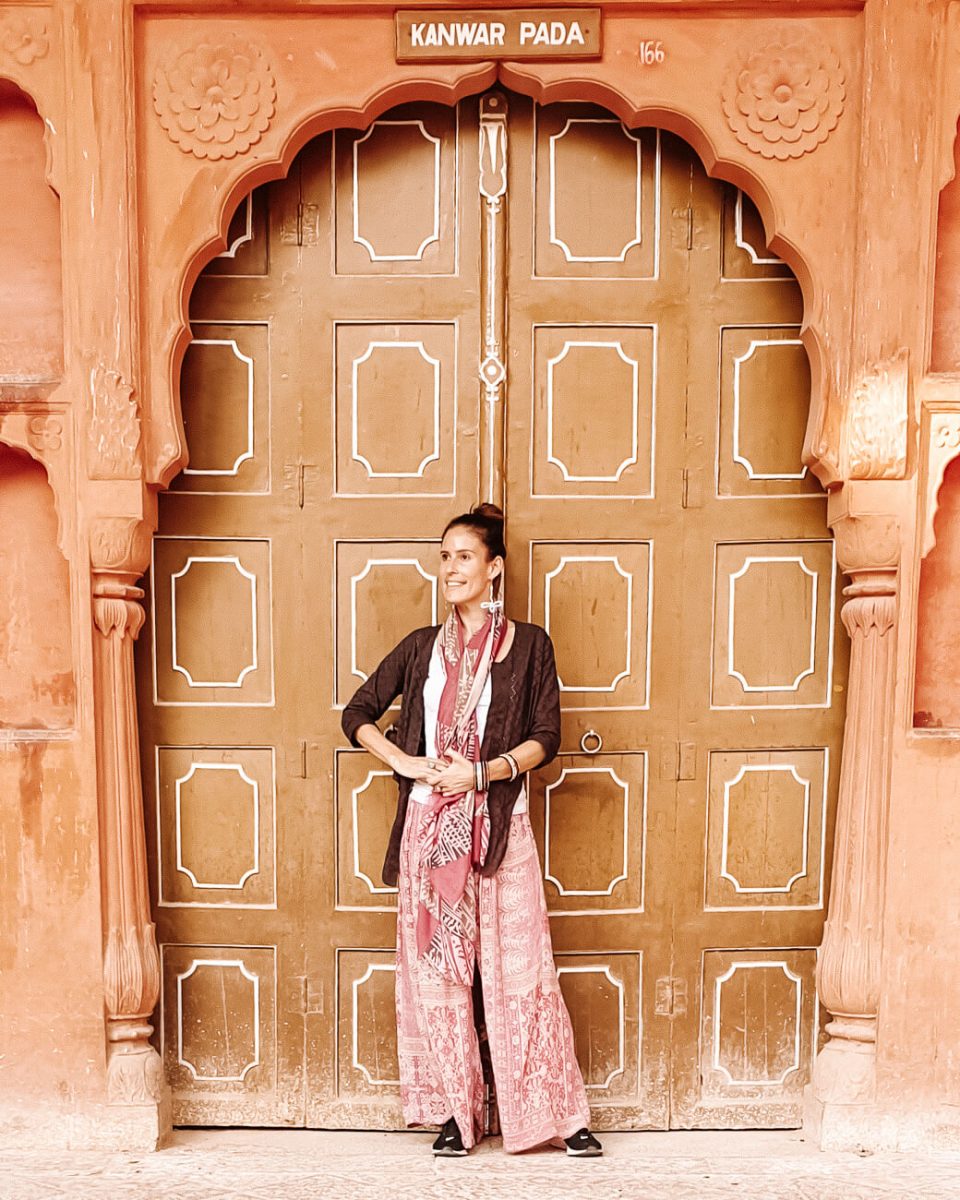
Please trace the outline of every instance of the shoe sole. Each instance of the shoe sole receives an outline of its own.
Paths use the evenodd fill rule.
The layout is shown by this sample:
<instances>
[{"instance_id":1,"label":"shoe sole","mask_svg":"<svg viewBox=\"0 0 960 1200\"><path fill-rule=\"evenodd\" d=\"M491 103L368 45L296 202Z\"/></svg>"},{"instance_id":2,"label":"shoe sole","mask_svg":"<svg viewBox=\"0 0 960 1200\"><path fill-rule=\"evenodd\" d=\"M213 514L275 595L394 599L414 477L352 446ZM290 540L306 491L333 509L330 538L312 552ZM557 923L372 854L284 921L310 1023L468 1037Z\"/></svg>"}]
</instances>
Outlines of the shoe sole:
<instances>
[{"instance_id":1,"label":"shoe sole","mask_svg":"<svg viewBox=\"0 0 960 1200\"><path fill-rule=\"evenodd\" d=\"M442 1148L440 1149L433 1149L433 1155L437 1157L465 1157L468 1153L467 1149Z\"/></svg>"},{"instance_id":2,"label":"shoe sole","mask_svg":"<svg viewBox=\"0 0 960 1200\"><path fill-rule=\"evenodd\" d=\"M589 1148L581 1150L573 1149L570 1147L566 1147L566 1152L567 1156L576 1157L600 1157L603 1153L602 1149Z\"/></svg>"}]
</instances>

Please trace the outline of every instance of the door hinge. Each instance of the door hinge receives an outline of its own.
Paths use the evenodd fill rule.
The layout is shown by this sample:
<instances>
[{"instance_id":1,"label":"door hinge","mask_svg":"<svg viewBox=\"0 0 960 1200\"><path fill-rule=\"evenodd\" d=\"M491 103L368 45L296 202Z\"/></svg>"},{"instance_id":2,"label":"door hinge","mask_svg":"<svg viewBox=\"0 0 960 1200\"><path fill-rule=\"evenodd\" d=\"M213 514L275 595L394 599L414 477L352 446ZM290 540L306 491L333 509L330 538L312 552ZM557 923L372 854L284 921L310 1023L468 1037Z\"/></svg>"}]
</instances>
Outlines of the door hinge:
<instances>
[{"instance_id":1,"label":"door hinge","mask_svg":"<svg viewBox=\"0 0 960 1200\"><path fill-rule=\"evenodd\" d=\"M688 468L683 468L682 479L682 508L687 509L701 508L703 504L703 471L699 468Z\"/></svg>"},{"instance_id":2,"label":"door hinge","mask_svg":"<svg viewBox=\"0 0 960 1200\"><path fill-rule=\"evenodd\" d=\"M297 489L298 507L303 510L305 497L305 464L301 462L297 464Z\"/></svg>"},{"instance_id":3,"label":"door hinge","mask_svg":"<svg viewBox=\"0 0 960 1200\"><path fill-rule=\"evenodd\" d=\"M670 1017L686 1015L687 1010L687 985L684 979L677 977L661 977L655 983L655 1014Z\"/></svg>"},{"instance_id":4,"label":"door hinge","mask_svg":"<svg viewBox=\"0 0 960 1200\"><path fill-rule=\"evenodd\" d=\"M692 250L694 242L694 211L692 206L688 206L686 212L686 246L687 250Z\"/></svg>"},{"instance_id":5,"label":"door hinge","mask_svg":"<svg viewBox=\"0 0 960 1200\"><path fill-rule=\"evenodd\" d=\"M323 981L321 980L318 987L314 987L309 976L300 976L301 989L300 994L300 1014L305 1016L324 1012L324 990Z\"/></svg>"},{"instance_id":6,"label":"door hinge","mask_svg":"<svg viewBox=\"0 0 960 1200\"><path fill-rule=\"evenodd\" d=\"M661 747L660 778L665 781L683 781L697 779L697 742L665 741Z\"/></svg>"}]
</instances>

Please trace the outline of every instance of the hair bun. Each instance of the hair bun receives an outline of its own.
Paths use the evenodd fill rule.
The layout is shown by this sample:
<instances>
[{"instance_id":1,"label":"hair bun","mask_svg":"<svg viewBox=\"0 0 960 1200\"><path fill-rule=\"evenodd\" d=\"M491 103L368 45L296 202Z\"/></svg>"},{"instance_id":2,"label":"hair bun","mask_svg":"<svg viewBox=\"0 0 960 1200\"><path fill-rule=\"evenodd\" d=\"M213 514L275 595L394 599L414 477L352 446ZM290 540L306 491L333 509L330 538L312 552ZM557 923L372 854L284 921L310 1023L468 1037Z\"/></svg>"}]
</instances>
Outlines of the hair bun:
<instances>
[{"instance_id":1,"label":"hair bun","mask_svg":"<svg viewBox=\"0 0 960 1200\"><path fill-rule=\"evenodd\" d=\"M471 515L477 515L492 520L503 522L504 518L503 510L497 505L491 502L483 502L471 508Z\"/></svg>"}]
</instances>

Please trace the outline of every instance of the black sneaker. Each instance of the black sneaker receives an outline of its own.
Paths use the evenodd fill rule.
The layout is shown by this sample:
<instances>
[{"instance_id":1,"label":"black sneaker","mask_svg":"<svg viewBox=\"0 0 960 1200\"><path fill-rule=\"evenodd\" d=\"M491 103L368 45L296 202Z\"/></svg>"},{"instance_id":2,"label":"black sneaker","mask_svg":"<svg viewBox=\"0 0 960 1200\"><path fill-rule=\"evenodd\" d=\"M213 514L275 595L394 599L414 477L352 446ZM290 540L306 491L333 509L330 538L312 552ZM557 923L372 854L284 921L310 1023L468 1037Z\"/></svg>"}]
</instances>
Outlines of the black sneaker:
<instances>
[{"instance_id":1,"label":"black sneaker","mask_svg":"<svg viewBox=\"0 0 960 1200\"><path fill-rule=\"evenodd\" d=\"M468 1151L464 1148L460 1131L455 1119L451 1117L446 1121L434 1143L432 1148L434 1156L466 1156Z\"/></svg>"},{"instance_id":2,"label":"black sneaker","mask_svg":"<svg viewBox=\"0 0 960 1200\"><path fill-rule=\"evenodd\" d=\"M564 1139L567 1156L586 1157L592 1157L601 1156L603 1152L601 1143L597 1139L587 1128L582 1128L571 1137Z\"/></svg>"}]
</instances>

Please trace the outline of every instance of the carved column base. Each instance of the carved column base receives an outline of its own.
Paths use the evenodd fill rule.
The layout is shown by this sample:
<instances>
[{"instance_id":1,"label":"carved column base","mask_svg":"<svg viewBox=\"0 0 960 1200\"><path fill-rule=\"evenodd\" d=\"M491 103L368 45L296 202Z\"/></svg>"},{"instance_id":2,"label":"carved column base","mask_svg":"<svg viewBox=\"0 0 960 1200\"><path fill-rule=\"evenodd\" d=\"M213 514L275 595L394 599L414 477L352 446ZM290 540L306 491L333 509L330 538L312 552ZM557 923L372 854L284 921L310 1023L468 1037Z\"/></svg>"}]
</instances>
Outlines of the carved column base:
<instances>
[{"instance_id":1,"label":"carved column base","mask_svg":"<svg viewBox=\"0 0 960 1200\"><path fill-rule=\"evenodd\" d=\"M817 1142L822 1150L843 1150L880 1149L880 1115L876 1102L876 1046L874 1041L860 1041L834 1036L818 1054L814 1067L812 1081L805 1090L803 1127L805 1133Z\"/></svg>"}]
</instances>

